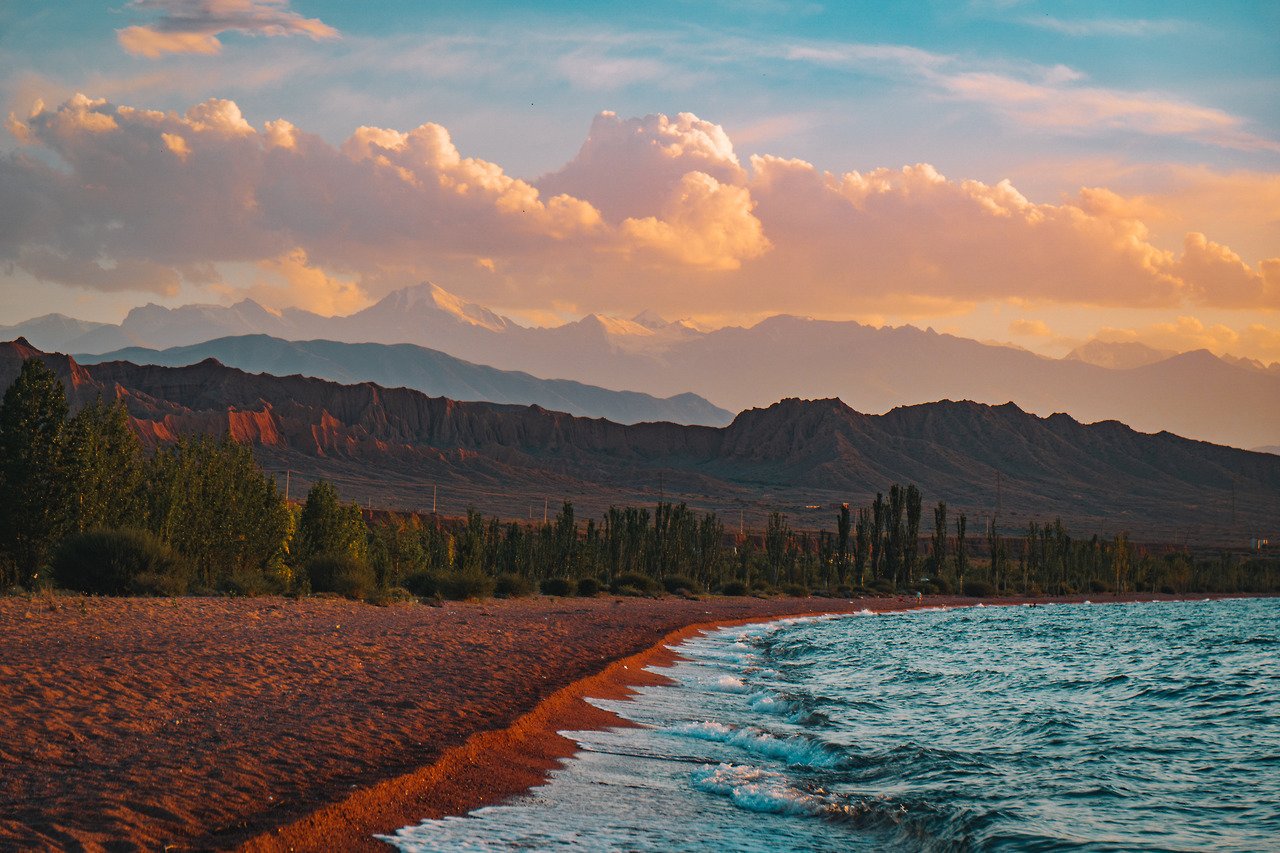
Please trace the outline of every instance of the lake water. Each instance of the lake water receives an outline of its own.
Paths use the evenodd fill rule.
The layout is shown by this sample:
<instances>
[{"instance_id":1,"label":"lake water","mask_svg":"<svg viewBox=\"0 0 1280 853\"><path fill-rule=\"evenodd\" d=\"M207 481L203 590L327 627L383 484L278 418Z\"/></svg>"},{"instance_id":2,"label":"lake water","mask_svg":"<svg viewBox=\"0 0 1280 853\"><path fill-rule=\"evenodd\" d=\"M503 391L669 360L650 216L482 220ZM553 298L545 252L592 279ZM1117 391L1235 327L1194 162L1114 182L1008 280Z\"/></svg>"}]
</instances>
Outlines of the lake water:
<instances>
[{"instance_id":1,"label":"lake water","mask_svg":"<svg viewBox=\"0 0 1280 853\"><path fill-rule=\"evenodd\" d=\"M403 829L391 841L404 850L534 850L557 849L669 851L898 850L1280 850L1280 599L1205 602L984 607L794 620L720 630L680 646L688 660L664 671L676 684L643 689L637 700L597 703L641 724L641 729L572 733L582 750L540 788L509 804Z\"/></svg>"}]
</instances>

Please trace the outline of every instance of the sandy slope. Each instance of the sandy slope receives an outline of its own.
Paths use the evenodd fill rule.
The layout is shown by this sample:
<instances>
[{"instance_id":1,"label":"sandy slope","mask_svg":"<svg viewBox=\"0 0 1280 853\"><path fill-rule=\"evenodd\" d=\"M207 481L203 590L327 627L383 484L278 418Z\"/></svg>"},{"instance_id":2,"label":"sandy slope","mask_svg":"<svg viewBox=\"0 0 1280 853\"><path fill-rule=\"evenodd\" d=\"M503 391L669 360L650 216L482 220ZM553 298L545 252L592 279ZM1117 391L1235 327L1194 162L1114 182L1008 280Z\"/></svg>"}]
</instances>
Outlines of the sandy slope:
<instances>
[{"instance_id":1,"label":"sandy slope","mask_svg":"<svg viewBox=\"0 0 1280 853\"><path fill-rule=\"evenodd\" d=\"M584 696L626 695L626 686L651 679L641 668L666 657L660 644L690 634L689 626L812 612L912 607L914 600L746 599L547 599L382 608L336 600L233 599L0 599L0 849L211 849L247 845L253 849L377 849L371 836L431 816L460 813L535 785L574 746L555 731L618 723L580 700ZM965 600L932 599L928 605L973 603Z\"/></svg>"}]
</instances>

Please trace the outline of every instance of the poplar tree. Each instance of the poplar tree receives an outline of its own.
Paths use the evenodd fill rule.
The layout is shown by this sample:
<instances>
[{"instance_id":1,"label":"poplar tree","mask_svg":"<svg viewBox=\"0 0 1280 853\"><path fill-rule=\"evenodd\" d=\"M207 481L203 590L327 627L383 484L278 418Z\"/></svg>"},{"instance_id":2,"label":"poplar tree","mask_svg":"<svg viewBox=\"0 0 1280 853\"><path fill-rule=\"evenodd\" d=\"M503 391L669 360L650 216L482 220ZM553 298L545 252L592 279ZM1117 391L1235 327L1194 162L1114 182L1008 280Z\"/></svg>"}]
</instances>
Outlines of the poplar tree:
<instances>
[{"instance_id":1,"label":"poplar tree","mask_svg":"<svg viewBox=\"0 0 1280 853\"><path fill-rule=\"evenodd\" d=\"M932 546L932 554L935 577L940 578L944 574L947 558L947 504L940 500L934 508L934 530Z\"/></svg>"},{"instance_id":2,"label":"poplar tree","mask_svg":"<svg viewBox=\"0 0 1280 853\"><path fill-rule=\"evenodd\" d=\"M850 506L846 503L841 506L837 522L836 553L836 572L838 584L844 584L848 566L848 555L851 527Z\"/></svg>"},{"instance_id":3,"label":"poplar tree","mask_svg":"<svg viewBox=\"0 0 1280 853\"><path fill-rule=\"evenodd\" d=\"M144 466L142 449L122 401L108 405L100 399L81 410L68 424L65 434L67 472L72 495L69 505L69 529L80 533L95 528L117 528L141 525L143 513L141 490Z\"/></svg>"},{"instance_id":4,"label":"poplar tree","mask_svg":"<svg viewBox=\"0 0 1280 853\"><path fill-rule=\"evenodd\" d=\"M6 391L0 407L0 495L0 550L4 585L34 580L50 558L53 547L67 529L70 492L65 474L64 444L68 408L63 384L55 373L37 358L24 360L16 381Z\"/></svg>"},{"instance_id":5,"label":"poplar tree","mask_svg":"<svg viewBox=\"0 0 1280 853\"><path fill-rule=\"evenodd\" d=\"M866 570L870 553L873 533L870 512L865 508L858 508L856 523L854 531L854 547L853 551L854 569L859 587L866 587Z\"/></svg>"},{"instance_id":6,"label":"poplar tree","mask_svg":"<svg viewBox=\"0 0 1280 853\"><path fill-rule=\"evenodd\" d=\"M360 508L356 503L343 504L332 484L322 478L314 484L309 491L299 519L298 530L298 559L301 563L320 555L349 557L363 563L368 559L366 528Z\"/></svg>"},{"instance_id":7,"label":"poplar tree","mask_svg":"<svg viewBox=\"0 0 1280 853\"><path fill-rule=\"evenodd\" d=\"M907 583L914 583L919 556L919 537L922 512L922 498L919 488L914 484L909 484L905 491L906 515L906 534L904 544L904 560L906 571Z\"/></svg>"}]
</instances>

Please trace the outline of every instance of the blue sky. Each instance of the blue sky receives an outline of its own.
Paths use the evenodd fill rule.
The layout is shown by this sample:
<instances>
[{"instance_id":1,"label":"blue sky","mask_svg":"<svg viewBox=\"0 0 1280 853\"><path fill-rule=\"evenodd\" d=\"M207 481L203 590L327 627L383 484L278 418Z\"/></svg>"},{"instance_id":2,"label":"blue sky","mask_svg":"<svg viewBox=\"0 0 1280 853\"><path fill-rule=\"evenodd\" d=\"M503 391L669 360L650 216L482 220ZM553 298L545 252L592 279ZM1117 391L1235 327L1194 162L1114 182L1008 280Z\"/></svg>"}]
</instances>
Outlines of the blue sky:
<instances>
[{"instance_id":1,"label":"blue sky","mask_svg":"<svg viewBox=\"0 0 1280 853\"><path fill-rule=\"evenodd\" d=\"M830 282L815 285L813 300L777 299L777 310L893 322L926 322L983 337L1011 337L1008 318L1029 304L1025 319L1053 329L1058 346L1106 327L1135 332L1193 317L1206 327L1275 329L1275 296L1259 264L1280 254L1280 3L959 3L677 2L635 4L367 3L266 0L145 0L134 3L12 3L0 10L0 99L23 122L38 97L50 112L77 92L118 105L180 114L211 98L232 100L253 128L280 117L338 149L360 125L408 131L428 121L444 127L462 156L491 161L508 176L533 181L573 162L601 110L625 119L689 112L724 129L750 181L752 154L798 159L833 175L926 163L949 180L994 186L1005 178L1032 203L1074 204L1082 187L1104 188L1122 198L1150 244L1178 260L1188 231L1237 255L1259 281L1257 298L1202 298L1209 285L1185 280L1180 302L1143 296L1101 310L1095 298L958 288L955 300L933 289L891 306L854 284L840 300ZM45 309L115 318L140 301L228 300L251 286L246 270L270 260L227 254L181 260L214 265L216 275L180 275L176 289L153 292L99 287L21 266L0 281L0 323ZM324 274L374 298L403 275L455 273L445 286L527 316L636 309L644 295L622 286L558 293L544 281L566 269L596 274L594 256L530 273L540 285L521 285L514 255L503 284L473 280L442 260L411 271L372 270L349 257L322 264ZM658 310L743 322L771 310L764 296L735 314L717 282L702 302L655 296ZM767 290L760 267L779 244L767 222L760 246L734 257L745 291ZM66 167L56 143L0 141L0 154ZM124 34L136 31L172 38L193 20L201 23L184 52L142 47ZM111 266L111 241L95 241L96 264ZM904 273L886 276L887 287L911 290ZM313 269L318 251L299 240ZM1046 350L1049 337L1018 342ZM279 299L305 303L296 288ZM171 263L153 253L138 261Z\"/></svg>"}]
</instances>

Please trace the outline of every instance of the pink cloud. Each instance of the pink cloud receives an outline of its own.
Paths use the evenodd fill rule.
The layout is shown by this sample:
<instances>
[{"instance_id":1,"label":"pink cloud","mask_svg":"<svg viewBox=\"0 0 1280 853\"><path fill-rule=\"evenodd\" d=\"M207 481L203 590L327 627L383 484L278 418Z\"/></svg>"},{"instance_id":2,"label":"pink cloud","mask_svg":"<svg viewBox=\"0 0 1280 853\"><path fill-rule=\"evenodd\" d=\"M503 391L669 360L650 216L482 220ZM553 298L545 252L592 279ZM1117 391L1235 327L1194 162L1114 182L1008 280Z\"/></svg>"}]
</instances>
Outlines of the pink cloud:
<instances>
[{"instance_id":1,"label":"pink cloud","mask_svg":"<svg viewBox=\"0 0 1280 853\"><path fill-rule=\"evenodd\" d=\"M607 112L597 118L579 154L561 170L534 183L514 178L496 163L464 155L443 126L429 122L407 131L361 126L339 147L280 119L255 126L232 101L210 98L181 114L126 107L80 96L12 123L19 137L51 156L0 156L0 258L42 279L91 290L173 292L179 283L211 288L220 265L246 264L271 279L256 285L277 302L338 309L426 277L512 310L541 310L556 302L626 312L652 306L684 317L777 312L840 316L887 312L947 313L984 301L1178 309L1185 306L1280 310L1280 258L1252 264L1197 230L1169 248L1153 241L1144 219L1161 214L1160 200L1136 199L1095 187L1059 204L1033 203L1008 180L994 184L949 179L927 164L833 175L801 160L757 155L744 167L724 129L690 114L625 120Z\"/></svg>"},{"instance_id":2,"label":"pink cloud","mask_svg":"<svg viewBox=\"0 0 1280 853\"><path fill-rule=\"evenodd\" d=\"M223 47L218 35L230 31L253 35L276 36L303 35L315 40L338 38L339 32L316 18L306 18L288 9L288 0L133 0L128 8L145 11L159 11L159 17L147 24L130 26L117 31L118 42L128 53L154 59L167 54L218 54Z\"/></svg>"}]
</instances>

